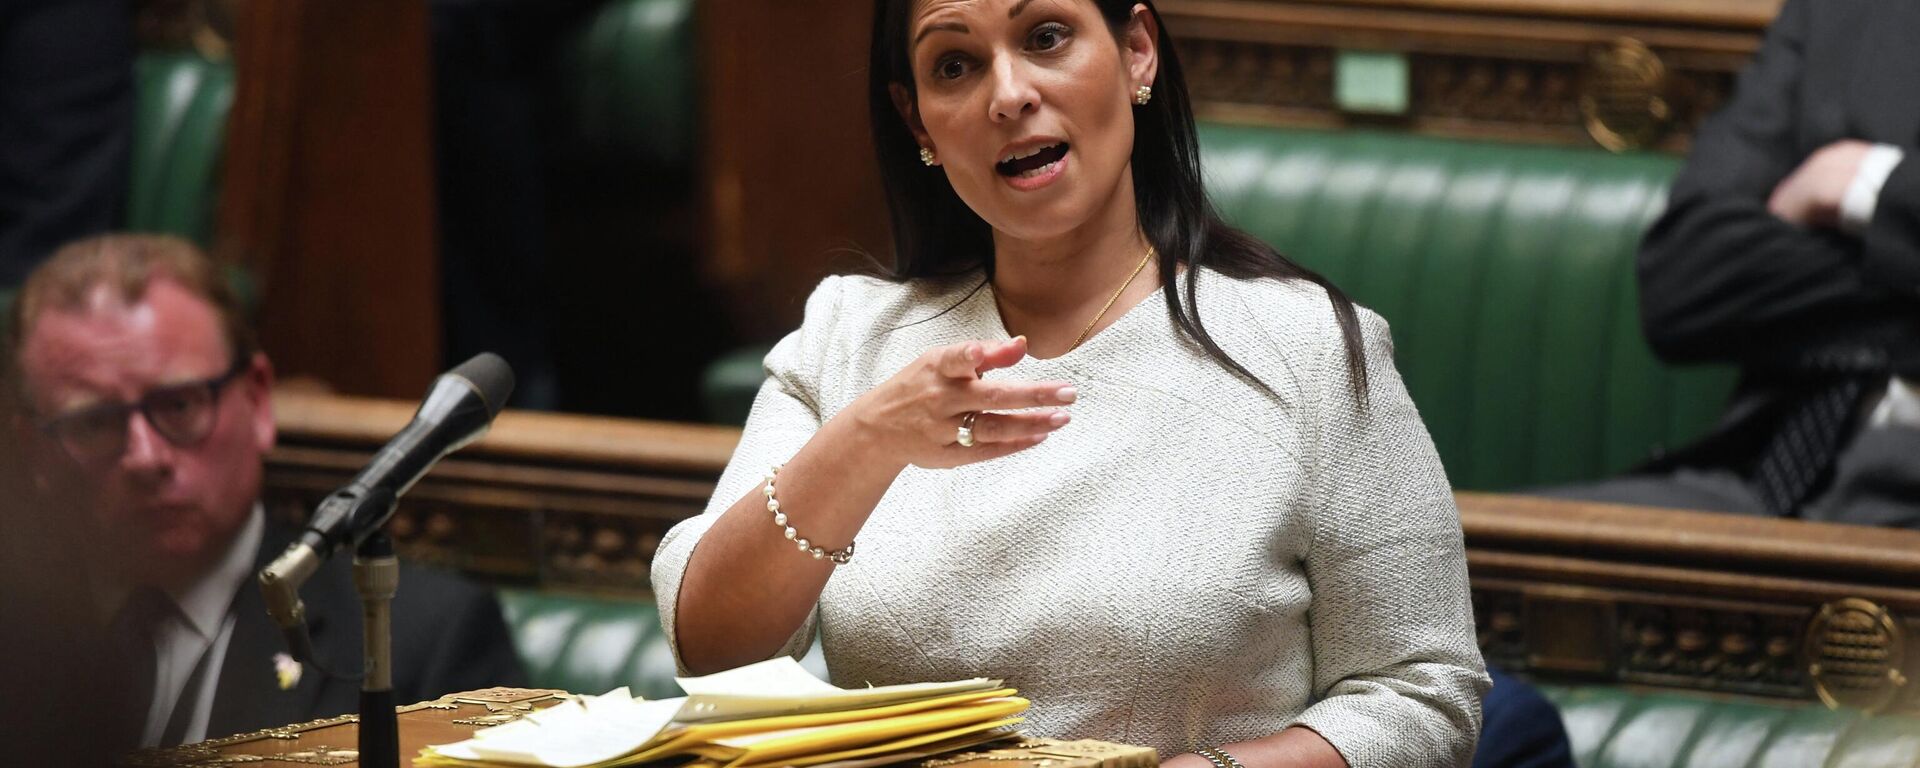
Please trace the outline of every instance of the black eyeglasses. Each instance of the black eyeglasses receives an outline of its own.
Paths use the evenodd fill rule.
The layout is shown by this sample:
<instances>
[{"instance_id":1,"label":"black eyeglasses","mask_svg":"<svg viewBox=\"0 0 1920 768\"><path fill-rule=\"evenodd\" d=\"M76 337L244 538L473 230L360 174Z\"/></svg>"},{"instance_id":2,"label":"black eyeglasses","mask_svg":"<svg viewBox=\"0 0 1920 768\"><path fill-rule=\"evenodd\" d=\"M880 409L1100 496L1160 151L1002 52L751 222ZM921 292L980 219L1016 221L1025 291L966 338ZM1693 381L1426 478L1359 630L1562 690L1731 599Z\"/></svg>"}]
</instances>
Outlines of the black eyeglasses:
<instances>
[{"instance_id":1,"label":"black eyeglasses","mask_svg":"<svg viewBox=\"0 0 1920 768\"><path fill-rule=\"evenodd\" d=\"M60 444L75 461L87 465L101 465L118 459L126 448L129 417L137 411L157 433L177 447L189 447L206 438L217 421L216 403L222 389L247 369L247 360L235 360L228 371L214 378L153 389L145 393L138 402L104 404L44 421L40 425L41 431Z\"/></svg>"}]
</instances>

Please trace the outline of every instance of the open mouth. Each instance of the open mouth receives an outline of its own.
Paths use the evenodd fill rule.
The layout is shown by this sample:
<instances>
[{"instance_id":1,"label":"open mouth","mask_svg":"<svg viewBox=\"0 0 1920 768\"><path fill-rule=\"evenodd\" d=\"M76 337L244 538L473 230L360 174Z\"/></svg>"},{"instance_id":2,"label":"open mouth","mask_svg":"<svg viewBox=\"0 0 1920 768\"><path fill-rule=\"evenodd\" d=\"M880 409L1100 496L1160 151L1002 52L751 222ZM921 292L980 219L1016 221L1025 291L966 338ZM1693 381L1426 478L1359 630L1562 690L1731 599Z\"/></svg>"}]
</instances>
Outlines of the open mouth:
<instances>
[{"instance_id":1,"label":"open mouth","mask_svg":"<svg viewBox=\"0 0 1920 768\"><path fill-rule=\"evenodd\" d=\"M1035 178L1043 175L1050 171L1052 166L1064 158L1069 150L1069 145L1065 142L1029 149L996 163L995 168L1000 175L1010 178Z\"/></svg>"}]
</instances>

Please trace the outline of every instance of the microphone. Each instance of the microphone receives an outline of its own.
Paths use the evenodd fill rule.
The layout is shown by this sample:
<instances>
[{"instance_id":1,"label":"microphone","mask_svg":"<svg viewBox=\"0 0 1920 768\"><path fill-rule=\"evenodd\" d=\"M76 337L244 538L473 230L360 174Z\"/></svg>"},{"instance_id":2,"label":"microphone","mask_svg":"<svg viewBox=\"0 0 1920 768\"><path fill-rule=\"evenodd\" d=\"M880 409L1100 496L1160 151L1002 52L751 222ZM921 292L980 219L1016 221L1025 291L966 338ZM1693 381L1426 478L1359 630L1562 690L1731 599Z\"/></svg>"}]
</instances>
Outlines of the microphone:
<instances>
[{"instance_id":1,"label":"microphone","mask_svg":"<svg viewBox=\"0 0 1920 768\"><path fill-rule=\"evenodd\" d=\"M297 589L316 571L322 562L350 543L356 546L384 526L393 513L399 497L412 487L438 460L483 436L513 390L515 378L509 365L495 353L482 353L437 378L411 421L380 450L357 477L322 501L298 539L258 575L268 610L298 652L312 648L292 639L295 632L305 641L304 610Z\"/></svg>"}]
</instances>

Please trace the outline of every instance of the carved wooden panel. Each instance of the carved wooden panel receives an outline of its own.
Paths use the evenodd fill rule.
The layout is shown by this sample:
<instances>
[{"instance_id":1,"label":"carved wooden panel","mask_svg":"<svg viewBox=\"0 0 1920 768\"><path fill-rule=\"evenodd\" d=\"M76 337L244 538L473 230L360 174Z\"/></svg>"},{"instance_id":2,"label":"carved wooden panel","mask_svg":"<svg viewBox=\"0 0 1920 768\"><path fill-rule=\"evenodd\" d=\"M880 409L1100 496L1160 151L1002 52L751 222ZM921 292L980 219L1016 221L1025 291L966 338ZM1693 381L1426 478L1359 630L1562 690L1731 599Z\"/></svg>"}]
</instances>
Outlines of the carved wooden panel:
<instances>
[{"instance_id":1,"label":"carved wooden panel","mask_svg":"<svg viewBox=\"0 0 1920 768\"><path fill-rule=\"evenodd\" d=\"M509 412L498 419L488 437L443 462L407 494L388 526L404 559L462 571L486 582L645 594L649 588L648 569L654 548L668 527L701 511L737 437L737 430L701 425L675 425L558 415ZM289 519L301 519L328 493L350 481L380 445L412 416L406 403L282 391L276 395L276 415L281 425L280 445L269 457L266 482L270 510Z\"/></svg>"},{"instance_id":2,"label":"carved wooden panel","mask_svg":"<svg viewBox=\"0 0 1920 768\"><path fill-rule=\"evenodd\" d=\"M1610 681L1744 695L1827 701L1868 709L1920 706L1907 681L1920 675L1920 657L1904 640L1920 630L1920 532L1460 492L1479 643L1490 661L1540 676ZM733 428L509 412L486 438L445 461L408 494L389 526L405 559L449 567L493 583L647 595L650 559L663 534L679 520L700 513L739 436ZM282 440L268 463L269 500L276 513L299 517L325 494L348 481L378 446L408 421L412 406L398 402L285 392L275 398Z\"/></svg>"},{"instance_id":3,"label":"carved wooden panel","mask_svg":"<svg viewBox=\"0 0 1920 768\"><path fill-rule=\"evenodd\" d=\"M1724 102L1779 4L1776 0L1754 0L1710 5L1646 2L1564 3L1547 0L1166 0L1158 5L1177 41L1200 116L1217 120L1328 128L1370 126L1468 138L1596 145L1615 150L1646 148L1681 151L1700 120ZM1388 116L1343 112L1335 97L1337 60L1342 51L1386 52L1403 56L1408 72L1407 112Z\"/></svg>"}]
</instances>

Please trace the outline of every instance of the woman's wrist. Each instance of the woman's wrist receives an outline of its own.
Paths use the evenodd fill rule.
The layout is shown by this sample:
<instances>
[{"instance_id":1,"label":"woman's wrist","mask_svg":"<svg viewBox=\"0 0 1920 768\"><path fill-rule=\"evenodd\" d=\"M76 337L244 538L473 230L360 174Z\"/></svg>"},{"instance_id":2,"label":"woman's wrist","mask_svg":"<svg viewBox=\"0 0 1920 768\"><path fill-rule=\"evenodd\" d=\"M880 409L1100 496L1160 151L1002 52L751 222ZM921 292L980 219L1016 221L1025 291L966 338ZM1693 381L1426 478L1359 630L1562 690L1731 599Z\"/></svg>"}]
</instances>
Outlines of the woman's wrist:
<instances>
[{"instance_id":1,"label":"woman's wrist","mask_svg":"<svg viewBox=\"0 0 1920 768\"><path fill-rule=\"evenodd\" d=\"M861 401L857 400L825 424L817 435L826 438L834 454L849 462L851 466L863 472L886 478L888 483L909 466L905 452L889 446L884 430L866 416Z\"/></svg>"}]
</instances>

